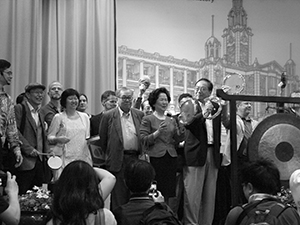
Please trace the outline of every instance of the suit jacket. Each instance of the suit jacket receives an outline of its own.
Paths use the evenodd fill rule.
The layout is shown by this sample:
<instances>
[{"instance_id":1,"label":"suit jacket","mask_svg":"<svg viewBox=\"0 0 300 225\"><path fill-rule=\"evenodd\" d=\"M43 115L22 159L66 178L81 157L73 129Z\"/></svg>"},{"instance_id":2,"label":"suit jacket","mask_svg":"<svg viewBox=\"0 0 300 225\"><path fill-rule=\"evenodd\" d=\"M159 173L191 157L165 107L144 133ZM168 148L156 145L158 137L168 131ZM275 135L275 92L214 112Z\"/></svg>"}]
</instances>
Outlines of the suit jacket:
<instances>
[{"instance_id":1,"label":"suit jacket","mask_svg":"<svg viewBox=\"0 0 300 225\"><path fill-rule=\"evenodd\" d=\"M92 136L90 137L95 136L99 134L99 128L102 118L103 112L100 113L96 115L91 117L90 120L90 136Z\"/></svg>"},{"instance_id":2,"label":"suit jacket","mask_svg":"<svg viewBox=\"0 0 300 225\"><path fill-rule=\"evenodd\" d=\"M33 157L29 155L32 151L32 150L37 148L37 127L35 121L32 117L31 113L26 101L25 101L20 104L15 105L15 110L17 126L20 131L20 127L22 118L22 103L25 107L26 113L25 124L23 134L19 131L19 136L21 143L22 141L21 150L23 158L23 162L19 168L19 170L30 170L34 168L37 158L38 157ZM48 152L48 146L46 137L44 121L42 117L39 114L39 117L42 129L43 147L43 152Z\"/></svg>"},{"instance_id":3,"label":"suit jacket","mask_svg":"<svg viewBox=\"0 0 300 225\"><path fill-rule=\"evenodd\" d=\"M207 120L203 116L201 110L195 117L192 123L186 126L187 130L185 144L184 148L186 161L186 166L204 166L205 162L206 162L208 145L207 140L207 133L205 121ZM220 157L221 135L221 114L213 119L213 142L214 140L213 147L213 156L215 165L218 169L220 166ZM212 102L214 107L212 111L212 115L216 112L219 106L217 103Z\"/></svg>"},{"instance_id":4,"label":"suit jacket","mask_svg":"<svg viewBox=\"0 0 300 225\"><path fill-rule=\"evenodd\" d=\"M103 114L99 130L100 142L100 146L105 153L107 158L105 163L106 167L109 171L116 172L120 171L122 167L124 153L123 150L123 138L120 115L119 106L115 108L110 110L103 113ZM139 148L138 150L141 154L142 150L142 146L140 140L140 131L139 133L141 121L144 115L144 113L136 109L131 108L130 112L134 123L139 141Z\"/></svg>"}]
</instances>

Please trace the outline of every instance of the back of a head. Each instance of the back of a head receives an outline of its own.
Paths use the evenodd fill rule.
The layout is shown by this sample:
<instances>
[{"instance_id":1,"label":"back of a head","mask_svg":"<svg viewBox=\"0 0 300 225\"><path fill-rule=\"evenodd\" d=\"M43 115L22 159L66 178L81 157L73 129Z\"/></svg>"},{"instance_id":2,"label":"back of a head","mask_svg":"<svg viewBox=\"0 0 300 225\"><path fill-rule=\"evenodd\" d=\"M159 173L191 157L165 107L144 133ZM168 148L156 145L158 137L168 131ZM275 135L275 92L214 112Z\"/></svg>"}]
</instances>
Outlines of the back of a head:
<instances>
[{"instance_id":1,"label":"back of a head","mask_svg":"<svg viewBox=\"0 0 300 225\"><path fill-rule=\"evenodd\" d=\"M126 166L125 171L125 182L127 186L132 193L140 193L147 192L149 189L153 181L155 176L155 172L154 169L151 164L143 160L133 160Z\"/></svg>"},{"instance_id":2,"label":"back of a head","mask_svg":"<svg viewBox=\"0 0 300 225\"><path fill-rule=\"evenodd\" d=\"M257 193L265 193L273 195L280 191L281 184L280 181L280 173L278 169L274 163L267 159L257 159L259 160L249 163L248 165L241 169L241 181L246 184L250 182Z\"/></svg>"},{"instance_id":3,"label":"back of a head","mask_svg":"<svg viewBox=\"0 0 300 225\"><path fill-rule=\"evenodd\" d=\"M16 104L21 104L24 100L25 96L25 92L24 92L20 94L19 94L16 99Z\"/></svg>"},{"instance_id":4,"label":"back of a head","mask_svg":"<svg viewBox=\"0 0 300 225\"><path fill-rule=\"evenodd\" d=\"M73 221L85 221L87 215L98 210L98 209L103 208L104 204L103 200L99 192L98 186L99 180L94 170L89 164L85 162L80 160L76 160L67 165L64 169L59 179L56 183L54 187L54 195L52 207L53 214L55 218L62 218L65 223Z\"/></svg>"}]
</instances>

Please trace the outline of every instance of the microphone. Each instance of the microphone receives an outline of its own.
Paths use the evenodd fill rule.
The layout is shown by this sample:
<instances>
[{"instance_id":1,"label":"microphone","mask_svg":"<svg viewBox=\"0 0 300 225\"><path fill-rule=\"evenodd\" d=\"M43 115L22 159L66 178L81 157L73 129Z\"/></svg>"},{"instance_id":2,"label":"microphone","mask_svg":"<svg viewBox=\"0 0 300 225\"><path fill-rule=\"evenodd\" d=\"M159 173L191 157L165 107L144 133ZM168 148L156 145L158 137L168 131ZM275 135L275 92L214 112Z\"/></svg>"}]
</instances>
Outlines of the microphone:
<instances>
[{"instance_id":1,"label":"microphone","mask_svg":"<svg viewBox=\"0 0 300 225\"><path fill-rule=\"evenodd\" d=\"M168 117L173 117L171 113L169 112L167 112L166 115Z\"/></svg>"}]
</instances>

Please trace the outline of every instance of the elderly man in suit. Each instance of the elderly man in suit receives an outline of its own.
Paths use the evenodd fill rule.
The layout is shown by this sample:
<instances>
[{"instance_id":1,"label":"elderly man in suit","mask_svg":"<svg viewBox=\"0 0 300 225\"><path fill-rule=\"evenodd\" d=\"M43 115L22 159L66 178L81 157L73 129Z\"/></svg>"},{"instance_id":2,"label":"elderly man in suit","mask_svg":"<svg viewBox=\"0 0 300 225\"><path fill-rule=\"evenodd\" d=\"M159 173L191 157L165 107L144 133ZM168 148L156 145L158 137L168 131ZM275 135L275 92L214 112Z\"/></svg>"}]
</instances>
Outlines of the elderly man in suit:
<instances>
[{"instance_id":1,"label":"elderly man in suit","mask_svg":"<svg viewBox=\"0 0 300 225\"><path fill-rule=\"evenodd\" d=\"M221 115L216 116L214 119L210 119L218 110L219 106L218 104L207 100L211 95L213 88L211 81L205 78L200 78L195 85L195 92L197 100L199 104L199 111L189 123L185 126L187 129L187 134L185 142L184 150L186 161L186 165L183 172L184 176L185 195L184 202L185 219L184 224L189 225L194 224L211 225L214 217L216 185L218 170L220 166L220 150L221 142L220 138L221 132Z\"/></svg>"},{"instance_id":2,"label":"elderly man in suit","mask_svg":"<svg viewBox=\"0 0 300 225\"><path fill-rule=\"evenodd\" d=\"M21 151L23 156L23 161L21 165L17 171L17 180L19 187L19 193L22 194L26 193L27 190L31 189L34 185L38 186L42 186L43 183L49 183L51 174L47 166L45 157L40 154L48 152L48 148L46 136L45 131L45 123L41 116L40 117L39 111L44 95L45 86L41 84L37 83L30 83L25 88L25 92L26 100L19 104L15 106L15 110L17 125L19 132L20 139L22 143L21 147Z\"/></svg>"},{"instance_id":3,"label":"elderly man in suit","mask_svg":"<svg viewBox=\"0 0 300 225\"><path fill-rule=\"evenodd\" d=\"M129 89L126 87L122 87L116 91L116 95L118 98L118 107L105 112L103 114L99 130L100 142L100 146L107 156L105 164L106 168L116 176L116 183L111 195L111 209L113 210L119 206L128 202L130 195L129 191L124 182L124 170L126 163L133 159L137 159L142 150L139 131L141 121L145 113L131 107L133 98L133 90Z\"/></svg>"}]
</instances>

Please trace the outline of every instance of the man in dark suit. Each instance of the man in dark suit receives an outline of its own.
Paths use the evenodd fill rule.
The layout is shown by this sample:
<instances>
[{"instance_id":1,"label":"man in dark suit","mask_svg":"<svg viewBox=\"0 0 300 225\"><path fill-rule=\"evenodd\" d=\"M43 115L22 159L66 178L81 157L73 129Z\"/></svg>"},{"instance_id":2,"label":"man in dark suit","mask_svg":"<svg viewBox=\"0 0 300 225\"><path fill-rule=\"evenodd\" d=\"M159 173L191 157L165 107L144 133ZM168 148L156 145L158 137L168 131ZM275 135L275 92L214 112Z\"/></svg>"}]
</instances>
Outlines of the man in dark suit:
<instances>
[{"instance_id":1,"label":"man in dark suit","mask_svg":"<svg viewBox=\"0 0 300 225\"><path fill-rule=\"evenodd\" d=\"M98 114L90 118L90 136L93 137L99 135L99 129L102 118L104 112L116 107L117 105L117 99L115 92L116 91L108 90L104 92L103 92L101 96L101 103L103 106L104 110ZM91 142L89 146L92 156L93 162L93 166L99 167L105 169L105 154L101 148L100 145L100 140L97 140L92 143Z\"/></svg>"},{"instance_id":2,"label":"man in dark suit","mask_svg":"<svg viewBox=\"0 0 300 225\"><path fill-rule=\"evenodd\" d=\"M98 114L90 118L90 136L95 136L99 134L99 128L101 121L103 113L104 112L116 107L117 105L117 98L115 92L111 90L108 90L104 92L103 93L101 96L101 103L103 106L104 110Z\"/></svg>"},{"instance_id":3,"label":"man in dark suit","mask_svg":"<svg viewBox=\"0 0 300 225\"><path fill-rule=\"evenodd\" d=\"M199 105L199 112L194 116L193 120L186 124L187 134L184 147L186 162L186 166L184 167L185 201L184 207L185 213L185 224L192 224L211 225L213 220L215 204L216 182L218 173L218 169L220 165L220 148L221 142L220 138L221 130L221 115L216 116L213 120L209 118L217 112L219 105L218 104L207 100L211 95L213 89L213 85L207 78L202 78L195 83L195 92Z\"/></svg>"},{"instance_id":4,"label":"man in dark suit","mask_svg":"<svg viewBox=\"0 0 300 225\"><path fill-rule=\"evenodd\" d=\"M118 107L115 108L103 113L103 114L99 130L100 142L100 146L105 153L107 158L106 159L105 165L108 171L112 172L116 178L116 183L111 195L111 210L113 210L119 206L128 202L130 195L130 193L124 182L124 169L126 164L133 159L138 158L138 156L142 151L142 146L141 146L139 130L141 121L145 113L131 107L133 98L133 90L123 87L116 91L116 95L118 98Z\"/></svg>"},{"instance_id":5,"label":"man in dark suit","mask_svg":"<svg viewBox=\"0 0 300 225\"><path fill-rule=\"evenodd\" d=\"M38 186L42 186L42 184L50 182L51 173L48 168L46 162L46 157L40 154L48 152L48 148L47 141L45 133L45 124L44 120L40 117L39 111L44 95L45 86L41 84L37 83L31 83L25 87L25 93L26 99L22 103L15 106L15 110L17 125L19 132L20 139L22 143L21 150L23 158L23 162L17 171L17 182L19 186L19 193L22 194L26 193L27 190L31 189L34 185ZM22 128L21 127L22 120L24 124Z\"/></svg>"}]
</instances>

